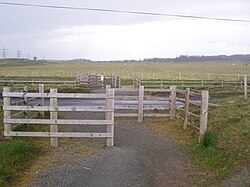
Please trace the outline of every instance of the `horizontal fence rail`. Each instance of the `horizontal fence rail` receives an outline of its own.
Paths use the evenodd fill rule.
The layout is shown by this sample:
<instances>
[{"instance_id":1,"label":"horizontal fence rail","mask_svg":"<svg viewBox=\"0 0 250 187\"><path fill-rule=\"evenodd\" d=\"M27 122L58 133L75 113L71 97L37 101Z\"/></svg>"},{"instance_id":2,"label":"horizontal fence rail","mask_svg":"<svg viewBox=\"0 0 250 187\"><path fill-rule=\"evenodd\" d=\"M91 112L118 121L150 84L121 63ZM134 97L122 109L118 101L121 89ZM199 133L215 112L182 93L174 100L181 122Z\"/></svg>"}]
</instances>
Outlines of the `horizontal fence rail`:
<instances>
[{"instance_id":1,"label":"horizontal fence rail","mask_svg":"<svg viewBox=\"0 0 250 187\"><path fill-rule=\"evenodd\" d=\"M207 130L208 118L208 114L209 106L212 107L216 107L219 105L211 104L209 102L209 91L201 91L201 93L200 94L191 92L189 88L187 88L185 92L181 91L177 92L185 99L181 98L177 98L177 100L183 103L183 107L177 108L178 112L177 117L178 118L184 121L183 125L183 129L185 129L189 126L193 127L199 131L199 141L201 141L202 137L206 131Z\"/></svg>"},{"instance_id":2,"label":"horizontal fence rail","mask_svg":"<svg viewBox=\"0 0 250 187\"><path fill-rule=\"evenodd\" d=\"M28 93L28 91L22 92L11 92L9 87L4 87L3 91L3 95L4 125L4 136L8 137L15 136L45 137L51 138L51 145L56 147L58 144L58 137L96 137L107 138L107 146L114 146L114 89L107 89L105 94L77 94L57 93L57 89L51 89L49 93L44 93L44 86L40 84L39 89L40 93ZM105 119L100 120L62 119L58 119L58 112L101 112L105 113ZM58 125L84 125L107 126L107 132L103 133L88 132L58 132ZM89 98L96 99L96 98L105 100L105 106L58 106L58 98L71 99L91 99ZM50 132L22 132L14 131L13 126L13 125L17 124L38 125L50 125ZM50 119L33 119L30 114L34 112L41 114L43 114L38 117L44 116L44 112L49 112L50 116ZM14 105L10 100L14 98L19 98L24 101L24 105ZM36 98L38 99L38 104L34 105L26 101ZM44 99L49 99L49 106L44 106ZM20 117L19 114L22 114L25 113L25 117ZM11 112L18 112L14 114Z\"/></svg>"},{"instance_id":3,"label":"horizontal fence rail","mask_svg":"<svg viewBox=\"0 0 250 187\"><path fill-rule=\"evenodd\" d=\"M228 79L222 80L209 80L211 79L205 80L177 80L140 80L139 78L133 79L133 87L136 88L143 86L147 89L165 89L172 85L175 85L179 87L186 88L198 89L203 89L217 88L227 90L227 92L234 92L237 90L244 92L244 96L246 100L247 96L248 91L249 92L250 87L249 74L245 74L237 77L239 78L235 80L226 80ZM213 92L216 93L216 91Z\"/></svg>"},{"instance_id":4,"label":"horizontal fence rail","mask_svg":"<svg viewBox=\"0 0 250 187\"><path fill-rule=\"evenodd\" d=\"M111 89L110 85L106 85L106 93L96 94L66 93L57 93L57 89L51 89L49 93L44 93L44 85L39 84L39 93L29 93L27 87L17 92L12 92L6 86L3 90L4 130L5 137L17 136L46 137L51 138L51 146L58 146L58 138L63 137L98 137L107 138L107 146L114 146L114 117L137 117L138 122L143 122L144 117L166 117L171 120L180 119L184 121L183 128L192 127L198 130L201 139L207 129L207 119L209 107L216 107L216 104L209 103L209 91L192 92L189 88L185 90L179 90L175 85L167 89L149 88L144 88L144 85L137 88L119 88ZM105 119L100 120L74 119L58 119L58 112L101 112L105 113ZM107 126L107 131L104 133L88 132L58 132L58 125L81 125L103 126ZM21 132L15 131L15 126L22 125L50 125L50 132ZM58 99L86 99L88 102L83 105L79 106L69 106L58 103ZM42 118L47 111L50 115L49 119ZM94 101L95 106L89 104Z\"/></svg>"},{"instance_id":5,"label":"horizontal fence rail","mask_svg":"<svg viewBox=\"0 0 250 187\"><path fill-rule=\"evenodd\" d=\"M143 85L147 88L165 88L169 86L170 85L178 85L184 87L202 87L221 88L243 88L244 83L243 79L242 81L235 82L237 81L208 81L198 80L188 81L184 80L180 81L173 81L167 80L169 81L163 80L165 81L157 81L151 80L153 81L141 81L140 80L139 85ZM138 84L137 82L136 84Z\"/></svg>"},{"instance_id":6,"label":"horizontal fence rail","mask_svg":"<svg viewBox=\"0 0 250 187\"><path fill-rule=\"evenodd\" d=\"M170 100L169 96L163 97L155 96L151 94L159 91L161 92L171 94L170 89L161 90L157 89L146 89L145 90L143 86L138 87L140 88L119 88L115 89L115 109L117 110L115 113L115 117L136 117L138 118L138 122L143 122L144 117L170 117L170 115L168 111L164 111L170 109L169 104ZM155 113L158 112L160 113Z\"/></svg>"},{"instance_id":7,"label":"horizontal fence rail","mask_svg":"<svg viewBox=\"0 0 250 187\"><path fill-rule=\"evenodd\" d=\"M121 80L119 76L115 75L106 75L91 73L78 73L76 79L77 85L83 85L92 88L104 88L105 85L111 85L111 88L119 88L121 85Z\"/></svg>"},{"instance_id":8,"label":"horizontal fence rail","mask_svg":"<svg viewBox=\"0 0 250 187\"><path fill-rule=\"evenodd\" d=\"M7 80L1 79L0 82L0 84L9 84L13 85L22 84L29 84L36 85L40 84L53 85L63 85L76 86L77 84L77 83L74 79L73 81L69 80L33 80L35 79L27 80L14 80L16 79Z\"/></svg>"}]
</instances>

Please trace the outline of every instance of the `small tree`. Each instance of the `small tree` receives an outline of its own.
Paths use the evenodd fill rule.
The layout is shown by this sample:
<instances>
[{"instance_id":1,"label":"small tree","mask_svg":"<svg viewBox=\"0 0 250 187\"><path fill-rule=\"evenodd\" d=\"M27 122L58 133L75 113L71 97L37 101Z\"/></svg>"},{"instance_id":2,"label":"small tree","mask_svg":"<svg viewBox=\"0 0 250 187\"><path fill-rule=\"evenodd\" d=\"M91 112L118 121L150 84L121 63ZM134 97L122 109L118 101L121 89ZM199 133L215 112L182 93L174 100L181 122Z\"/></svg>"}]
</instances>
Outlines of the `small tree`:
<instances>
[{"instance_id":1,"label":"small tree","mask_svg":"<svg viewBox=\"0 0 250 187\"><path fill-rule=\"evenodd\" d=\"M37 57L35 57L37 56L33 57L34 61L37 61Z\"/></svg>"}]
</instances>

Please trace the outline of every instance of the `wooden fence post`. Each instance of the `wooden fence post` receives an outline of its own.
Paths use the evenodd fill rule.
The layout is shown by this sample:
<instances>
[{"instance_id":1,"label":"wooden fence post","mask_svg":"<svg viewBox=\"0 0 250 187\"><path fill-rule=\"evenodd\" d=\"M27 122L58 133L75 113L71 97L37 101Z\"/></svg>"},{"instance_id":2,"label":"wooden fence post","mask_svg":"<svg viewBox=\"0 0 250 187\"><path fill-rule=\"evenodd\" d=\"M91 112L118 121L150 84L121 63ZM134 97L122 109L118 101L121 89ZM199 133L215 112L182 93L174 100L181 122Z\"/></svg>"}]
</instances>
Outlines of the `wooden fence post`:
<instances>
[{"instance_id":1,"label":"wooden fence post","mask_svg":"<svg viewBox=\"0 0 250 187\"><path fill-rule=\"evenodd\" d=\"M117 88L117 75L115 73L114 78L114 88Z\"/></svg>"},{"instance_id":2,"label":"wooden fence post","mask_svg":"<svg viewBox=\"0 0 250 187\"><path fill-rule=\"evenodd\" d=\"M111 85L106 85L106 95L108 95L108 90L112 89L111 88ZM105 119L109 118L108 117L108 112L106 112L105 115ZM106 107L107 105L107 100L106 102Z\"/></svg>"},{"instance_id":3,"label":"wooden fence post","mask_svg":"<svg viewBox=\"0 0 250 187\"><path fill-rule=\"evenodd\" d=\"M200 126L199 130L200 128L199 142L201 142L203 136L207 130L208 116L208 109L209 95L209 91L202 91L201 96L202 94L201 101L201 107L200 122Z\"/></svg>"},{"instance_id":4,"label":"wooden fence post","mask_svg":"<svg viewBox=\"0 0 250 187\"><path fill-rule=\"evenodd\" d=\"M115 87L114 86L114 74L112 72L111 77L111 88Z\"/></svg>"},{"instance_id":5,"label":"wooden fence post","mask_svg":"<svg viewBox=\"0 0 250 187\"><path fill-rule=\"evenodd\" d=\"M121 88L121 77L119 75L118 80L119 88Z\"/></svg>"},{"instance_id":6,"label":"wooden fence post","mask_svg":"<svg viewBox=\"0 0 250 187\"><path fill-rule=\"evenodd\" d=\"M3 106L9 106L11 105L11 101L10 97L4 97L3 100ZM4 132L8 132L12 131L12 129L11 124L5 123L4 121ZM4 119L8 119L6 118L10 119L11 117L11 111L4 110ZM10 92L10 88L8 87L3 87L3 94L6 92ZM5 139L9 139L8 137Z\"/></svg>"},{"instance_id":7,"label":"wooden fence post","mask_svg":"<svg viewBox=\"0 0 250 187\"><path fill-rule=\"evenodd\" d=\"M104 87L104 82L105 78L103 74L101 74L100 77L101 85L103 89Z\"/></svg>"},{"instance_id":8,"label":"wooden fence post","mask_svg":"<svg viewBox=\"0 0 250 187\"><path fill-rule=\"evenodd\" d=\"M133 78L133 87L135 90L136 87L135 78Z\"/></svg>"},{"instance_id":9,"label":"wooden fence post","mask_svg":"<svg viewBox=\"0 0 250 187\"><path fill-rule=\"evenodd\" d=\"M111 111L106 112L105 116L106 120L111 120L113 121L112 125L107 125L107 132L108 134L112 134L112 137L108 137L107 140L107 146L109 147L114 146L114 89L110 89L110 85L107 85L106 88L107 99L106 100L106 106L108 110L113 110Z\"/></svg>"},{"instance_id":10,"label":"wooden fence post","mask_svg":"<svg viewBox=\"0 0 250 187\"><path fill-rule=\"evenodd\" d=\"M244 74L244 97L246 101L247 97L247 89L248 91L247 86L248 86L247 79L247 74Z\"/></svg>"},{"instance_id":11,"label":"wooden fence post","mask_svg":"<svg viewBox=\"0 0 250 187\"><path fill-rule=\"evenodd\" d=\"M175 119L176 113L176 86L171 86L170 88L171 92L170 101L170 120L171 120Z\"/></svg>"},{"instance_id":12,"label":"wooden fence post","mask_svg":"<svg viewBox=\"0 0 250 187\"><path fill-rule=\"evenodd\" d=\"M138 77L137 82L138 85L137 86L138 89L141 85L141 81Z\"/></svg>"},{"instance_id":13,"label":"wooden fence post","mask_svg":"<svg viewBox=\"0 0 250 187\"><path fill-rule=\"evenodd\" d=\"M143 106L144 95L144 86L140 86L139 89L139 93L138 108L138 122L143 122L143 111L144 105Z\"/></svg>"},{"instance_id":14,"label":"wooden fence post","mask_svg":"<svg viewBox=\"0 0 250 187\"><path fill-rule=\"evenodd\" d=\"M39 84L39 93L44 93L44 84ZM44 97L41 97L39 100L39 104L40 106L44 106ZM40 116L44 118L44 111L41 111L39 112Z\"/></svg>"},{"instance_id":15,"label":"wooden fence post","mask_svg":"<svg viewBox=\"0 0 250 187\"><path fill-rule=\"evenodd\" d=\"M50 100L50 107L52 108L56 108L57 106L57 97L51 97ZM50 127L50 131L51 133L56 132L58 132L58 126L55 122L54 124L51 124ZM58 147L58 138L51 138L51 146L56 147ZM52 112L51 110L50 115L50 119L57 120L58 118L57 112L55 111ZM50 93L53 94L57 93L57 89L50 89Z\"/></svg>"},{"instance_id":16,"label":"wooden fence post","mask_svg":"<svg viewBox=\"0 0 250 187\"><path fill-rule=\"evenodd\" d=\"M27 98L24 94L23 102L24 100L24 105L27 106L29 105L28 100L28 96ZM29 112L27 111L22 112L24 113L25 119L28 119L29 117ZM26 86L25 85L23 90L26 95L28 92L28 87ZM28 130L29 128L29 124L27 124Z\"/></svg>"},{"instance_id":17,"label":"wooden fence post","mask_svg":"<svg viewBox=\"0 0 250 187\"><path fill-rule=\"evenodd\" d=\"M76 78L76 85L79 85L80 83L80 73L77 73Z\"/></svg>"},{"instance_id":18,"label":"wooden fence post","mask_svg":"<svg viewBox=\"0 0 250 187\"><path fill-rule=\"evenodd\" d=\"M185 116L183 129L186 129L188 124L188 119L189 111L189 107L190 93L190 88L187 88L185 94Z\"/></svg>"},{"instance_id":19,"label":"wooden fence post","mask_svg":"<svg viewBox=\"0 0 250 187\"><path fill-rule=\"evenodd\" d=\"M179 73L179 80L182 80L182 75L183 74Z\"/></svg>"}]
</instances>

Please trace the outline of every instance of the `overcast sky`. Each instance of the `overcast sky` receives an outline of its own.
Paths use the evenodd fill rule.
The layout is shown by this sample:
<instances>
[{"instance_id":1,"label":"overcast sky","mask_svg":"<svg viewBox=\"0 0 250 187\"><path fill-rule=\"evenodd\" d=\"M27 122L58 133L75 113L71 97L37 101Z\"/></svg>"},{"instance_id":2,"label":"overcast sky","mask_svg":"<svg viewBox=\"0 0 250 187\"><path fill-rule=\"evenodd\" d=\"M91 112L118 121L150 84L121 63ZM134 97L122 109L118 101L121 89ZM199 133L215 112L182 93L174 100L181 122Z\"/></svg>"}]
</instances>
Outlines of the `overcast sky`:
<instances>
[{"instance_id":1,"label":"overcast sky","mask_svg":"<svg viewBox=\"0 0 250 187\"><path fill-rule=\"evenodd\" d=\"M201 20L167 17L140 15L124 14L101 12L74 10L64 10L14 6L0 5L0 15L1 19L0 34L0 43L1 51L5 46L7 53L7 57L17 57L17 51L21 50L21 57L36 56L40 59L44 58L49 59L61 59L84 58L94 60L140 59L158 57L173 57L181 55L187 55L250 54L250 23L217 21L211 20ZM69 1L55 0L14 0L10 2L66 6L97 8L126 10L155 12L159 13L180 14L250 20L250 0L208 0L204 1L198 0L114 0L73 0ZM9 2L3 0L0 2Z\"/></svg>"}]
</instances>

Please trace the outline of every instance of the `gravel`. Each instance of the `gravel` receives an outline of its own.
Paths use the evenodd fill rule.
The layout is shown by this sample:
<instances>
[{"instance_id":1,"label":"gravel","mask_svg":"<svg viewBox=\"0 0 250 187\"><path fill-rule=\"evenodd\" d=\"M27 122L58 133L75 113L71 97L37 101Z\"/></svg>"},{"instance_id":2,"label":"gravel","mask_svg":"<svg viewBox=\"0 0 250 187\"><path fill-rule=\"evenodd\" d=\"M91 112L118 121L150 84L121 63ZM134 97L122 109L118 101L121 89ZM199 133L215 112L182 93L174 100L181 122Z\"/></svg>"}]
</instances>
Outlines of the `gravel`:
<instances>
[{"instance_id":1,"label":"gravel","mask_svg":"<svg viewBox=\"0 0 250 187\"><path fill-rule=\"evenodd\" d=\"M225 180L221 185L223 187L249 187L250 185L250 163L248 164L239 172L234 175L230 178Z\"/></svg>"},{"instance_id":2,"label":"gravel","mask_svg":"<svg viewBox=\"0 0 250 187\"><path fill-rule=\"evenodd\" d=\"M38 180L34 186L67 186L106 187L141 186L145 187L158 186L190 186L184 169L182 165L183 159L181 154L176 147L176 143L170 140L132 126L131 125L127 126L123 124L116 124L115 131L115 148L107 148L100 153L88 158L81 158L63 166L46 169L38 175Z\"/></svg>"},{"instance_id":3,"label":"gravel","mask_svg":"<svg viewBox=\"0 0 250 187\"><path fill-rule=\"evenodd\" d=\"M103 149L98 153L86 158L82 157L77 158L73 157L74 161L57 166L45 168L37 174L37 179L31 186L47 187L51 186L88 187L135 187L139 186L148 187L163 187L168 186L172 187L191 186L186 175L185 168L183 167L184 157L178 149L176 143L168 138L163 137L155 134L142 128L138 124L134 126L129 120L119 120L121 119L115 121L115 147ZM71 113L62 113L63 118L86 119L103 119L104 116L99 113L88 113L84 115L78 112ZM73 127L64 127L63 130L77 131L94 130L95 127L87 127L83 130L83 126L75 126ZM105 133L106 128L99 128L98 132L104 131ZM100 143L105 144L106 142L104 138L103 141L97 141ZM104 90L96 90L95 93L100 93Z\"/></svg>"}]
</instances>

